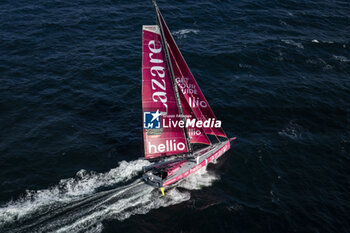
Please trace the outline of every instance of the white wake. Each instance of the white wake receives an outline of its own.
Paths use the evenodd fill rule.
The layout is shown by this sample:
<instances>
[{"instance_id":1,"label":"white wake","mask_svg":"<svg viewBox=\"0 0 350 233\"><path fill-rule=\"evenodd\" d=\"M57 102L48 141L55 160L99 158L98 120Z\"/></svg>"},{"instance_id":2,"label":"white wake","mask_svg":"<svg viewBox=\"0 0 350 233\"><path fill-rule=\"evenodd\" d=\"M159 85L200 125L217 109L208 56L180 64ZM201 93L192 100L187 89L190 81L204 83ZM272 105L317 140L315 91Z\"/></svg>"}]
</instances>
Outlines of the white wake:
<instances>
[{"instance_id":1,"label":"white wake","mask_svg":"<svg viewBox=\"0 0 350 233\"><path fill-rule=\"evenodd\" d=\"M25 196L15 201L11 201L0 207L0 227L6 223L21 219L23 217L27 216L30 212L34 212L42 207L59 203L68 203L73 200L86 195L94 193L98 188L111 186L121 182L129 180L138 174L142 169L142 167L151 164L145 160L136 160L129 162L124 161L120 162L118 167L113 169L106 173L102 173L88 172L84 170L79 171L74 178L64 179L60 181L58 185L43 190L33 191L27 190Z\"/></svg>"},{"instance_id":2,"label":"white wake","mask_svg":"<svg viewBox=\"0 0 350 233\"><path fill-rule=\"evenodd\" d=\"M84 171L77 172L77 177L63 180L57 185L48 189L36 191L28 191L27 195L18 200L9 202L0 208L0 229L11 232L101 232L103 229L102 221L108 219L114 219L122 221L136 214L147 214L150 210L173 205L186 201L190 199L190 192L185 190L196 190L210 185L219 178L212 174L207 173L205 167L180 182L175 186L166 189L166 196L162 197L159 190L144 183L140 178L135 179L135 176L142 170L142 166L149 165L149 162L141 160L128 162L120 162L118 167L113 169L106 173L95 173ZM132 179L133 177L134 181L130 184L124 185L105 191L97 191L98 188L112 186L118 183ZM176 187L181 187L182 192Z\"/></svg>"}]
</instances>

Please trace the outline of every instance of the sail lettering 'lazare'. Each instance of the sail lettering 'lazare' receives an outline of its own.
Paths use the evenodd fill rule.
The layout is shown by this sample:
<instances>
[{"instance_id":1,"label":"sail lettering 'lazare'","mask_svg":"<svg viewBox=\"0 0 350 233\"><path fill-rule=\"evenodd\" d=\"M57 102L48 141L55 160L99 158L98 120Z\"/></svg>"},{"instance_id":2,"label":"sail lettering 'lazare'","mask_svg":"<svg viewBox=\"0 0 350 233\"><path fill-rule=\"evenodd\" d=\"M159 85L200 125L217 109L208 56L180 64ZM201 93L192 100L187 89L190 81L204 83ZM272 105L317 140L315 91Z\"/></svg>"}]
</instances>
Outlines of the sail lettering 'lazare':
<instances>
[{"instance_id":1,"label":"sail lettering 'lazare'","mask_svg":"<svg viewBox=\"0 0 350 233\"><path fill-rule=\"evenodd\" d=\"M149 26L143 26L143 47L142 70L142 98L143 120L144 125L143 129L145 157L148 159L177 154L186 153L188 150L185 137L184 128L177 127L167 128L162 127L161 123L161 119L164 118L171 121L180 121L179 112L176 101L174 91L161 40L159 27L155 25L151 25Z\"/></svg>"}]
</instances>

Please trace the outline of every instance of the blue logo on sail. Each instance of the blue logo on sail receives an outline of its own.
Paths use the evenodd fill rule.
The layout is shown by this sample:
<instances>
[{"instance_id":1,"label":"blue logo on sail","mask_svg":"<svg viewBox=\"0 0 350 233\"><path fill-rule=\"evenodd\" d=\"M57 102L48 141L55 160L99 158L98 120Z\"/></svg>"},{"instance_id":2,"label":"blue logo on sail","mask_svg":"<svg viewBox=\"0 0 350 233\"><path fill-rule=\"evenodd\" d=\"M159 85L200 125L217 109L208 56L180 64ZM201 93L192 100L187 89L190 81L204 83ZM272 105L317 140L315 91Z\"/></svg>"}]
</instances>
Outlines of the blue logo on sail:
<instances>
[{"instance_id":1,"label":"blue logo on sail","mask_svg":"<svg viewBox=\"0 0 350 233\"><path fill-rule=\"evenodd\" d=\"M144 114L143 121L144 119L144 128L147 129L160 129L161 127L161 114L158 109L156 112L146 112L142 113Z\"/></svg>"}]
</instances>

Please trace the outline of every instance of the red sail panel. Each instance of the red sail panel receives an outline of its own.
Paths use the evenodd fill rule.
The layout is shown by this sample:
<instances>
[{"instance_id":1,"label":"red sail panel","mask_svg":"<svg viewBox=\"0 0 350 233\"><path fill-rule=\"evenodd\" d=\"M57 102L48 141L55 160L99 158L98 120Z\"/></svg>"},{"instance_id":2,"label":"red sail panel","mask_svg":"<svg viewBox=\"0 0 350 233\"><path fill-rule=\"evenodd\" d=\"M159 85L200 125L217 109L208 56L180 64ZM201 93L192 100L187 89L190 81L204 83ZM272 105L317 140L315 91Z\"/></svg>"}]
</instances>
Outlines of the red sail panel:
<instances>
[{"instance_id":1,"label":"red sail panel","mask_svg":"<svg viewBox=\"0 0 350 233\"><path fill-rule=\"evenodd\" d=\"M142 70L142 98L143 120L143 128L145 159L156 158L162 156L168 156L188 152L184 130L185 129L177 124L173 126L172 122L178 122L181 120L179 116L179 110L177 106L173 87L172 86L171 78L161 40L160 32L158 26L153 25L149 26L143 26L143 47ZM167 121L167 124L162 123Z\"/></svg>"},{"instance_id":2,"label":"red sail panel","mask_svg":"<svg viewBox=\"0 0 350 233\"><path fill-rule=\"evenodd\" d=\"M210 119L213 121L216 118L213 112L204 96L192 74L174 40L160 12L160 20L163 28L165 37L168 44L170 56L171 61L174 69L174 74L179 87L184 96L192 110L197 119L204 121ZM205 133L225 137L227 137L222 128L213 126L211 123L209 127L203 127ZM176 70L174 67L179 67Z\"/></svg>"},{"instance_id":3,"label":"red sail panel","mask_svg":"<svg viewBox=\"0 0 350 233\"><path fill-rule=\"evenodd\" d=\"M191 108L186 100L185 96L184 96L183 92L179 91L180 99L181 104L186 123L188 135L190 138L190 143L200 143L210 145L210 141L206 134L205 133L202 127L197 127L195 123L197 119ZM173 64L173 67L174 75L176 75L180 73L178 66ZM172 58L172 63L174 63ZM171 55L170 53L170 57L172 57Z\"/></svg>"}]
</instances>

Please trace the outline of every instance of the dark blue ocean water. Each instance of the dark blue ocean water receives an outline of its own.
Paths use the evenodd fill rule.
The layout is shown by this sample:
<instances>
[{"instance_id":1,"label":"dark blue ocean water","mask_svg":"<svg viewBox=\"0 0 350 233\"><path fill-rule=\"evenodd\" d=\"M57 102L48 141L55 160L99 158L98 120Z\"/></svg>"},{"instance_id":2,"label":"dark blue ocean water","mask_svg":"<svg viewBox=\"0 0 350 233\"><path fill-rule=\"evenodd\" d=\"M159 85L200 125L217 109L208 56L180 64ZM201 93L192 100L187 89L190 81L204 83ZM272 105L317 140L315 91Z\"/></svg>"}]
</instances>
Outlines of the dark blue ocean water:
<instances>
[{"instance_id":1,"label":"dark blue ocean water","mask_svg":"<svg viewBox=\"0 0 350 233\"><path fill-rule=\"evenodd\" d=\"M350 146L349 142L350 72L350 4L348 0L316 1L295 0L277 1L270 0L202 1L158 1L161 11L197 81L228 135L238 137L231 149L214 165L167 191L165 199L160 197L159 191L139 183L140 170L147 162L137 160L142 154L141 107L141 28L143 24L155 24L155 15L151 1L79 1L57 0L50 1L2 0L0 7L0 232L350 232Z\"/></svg>"}]
</instances>

